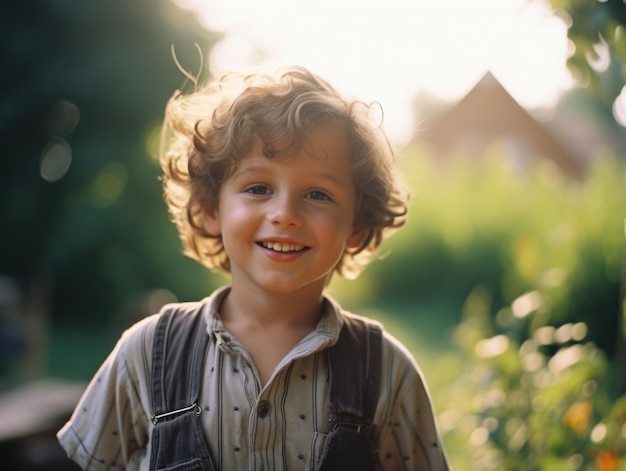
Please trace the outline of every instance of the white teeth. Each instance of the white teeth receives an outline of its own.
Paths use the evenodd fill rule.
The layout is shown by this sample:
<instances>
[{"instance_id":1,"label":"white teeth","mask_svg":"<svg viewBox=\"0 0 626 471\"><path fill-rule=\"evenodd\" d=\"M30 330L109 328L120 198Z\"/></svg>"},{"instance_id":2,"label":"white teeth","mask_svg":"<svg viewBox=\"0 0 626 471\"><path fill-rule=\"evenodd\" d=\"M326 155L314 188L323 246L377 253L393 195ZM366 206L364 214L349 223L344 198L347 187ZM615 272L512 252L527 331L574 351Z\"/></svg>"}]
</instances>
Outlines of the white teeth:
<instances>
[{"instance_id":1,"label":"white teeth","mask_svg":"<svg viewBox=\"0 0 626 471\"><path fill-rule=\"evenodd\" d=\"M266 248L276 251L285 253L286 252L293 252L300 251L304 249L304 245L299 245L286 243L272 242L263 242L262 245Z\"/></svg>"}]
</instances>

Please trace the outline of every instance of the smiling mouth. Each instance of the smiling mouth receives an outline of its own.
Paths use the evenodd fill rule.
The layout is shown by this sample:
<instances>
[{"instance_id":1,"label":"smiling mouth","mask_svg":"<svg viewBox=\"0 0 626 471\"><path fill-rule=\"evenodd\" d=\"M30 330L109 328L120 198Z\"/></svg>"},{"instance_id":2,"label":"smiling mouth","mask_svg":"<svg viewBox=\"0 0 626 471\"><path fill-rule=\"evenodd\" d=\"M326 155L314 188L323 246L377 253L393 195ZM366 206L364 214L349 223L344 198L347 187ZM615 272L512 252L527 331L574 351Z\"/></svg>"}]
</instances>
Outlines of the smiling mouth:
<instances>
[{"instance_id":1,"label":"smiling mouth","mask_svg":"<svg viewBox=\"0 0 626 471\"><path fill-rule=\"evenodd\" d=\"M274 242L261 242L258 244L267 249L282 253L286 253L301 252L309 249L309 247L297 244L286 243Z\"/></svg>"}]
</instances>

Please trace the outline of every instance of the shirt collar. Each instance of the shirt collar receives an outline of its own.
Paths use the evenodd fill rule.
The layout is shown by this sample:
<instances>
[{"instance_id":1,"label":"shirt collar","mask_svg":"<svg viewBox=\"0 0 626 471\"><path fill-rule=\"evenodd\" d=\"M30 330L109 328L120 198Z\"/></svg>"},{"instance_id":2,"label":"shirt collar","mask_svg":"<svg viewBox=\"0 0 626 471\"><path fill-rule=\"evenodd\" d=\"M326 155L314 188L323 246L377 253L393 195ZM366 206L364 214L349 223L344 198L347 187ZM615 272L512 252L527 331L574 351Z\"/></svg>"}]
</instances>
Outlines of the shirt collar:
<instances>
[{"instance_id":1,"label":"shirt collar","mask_svg":"<svg viewBox=\"0 0 626 471\"><path fill-rule=\"evenodd\" d=\"M316 336L322 348L332 346L337 342L343 323L342 309L337 301L325 294L322 301L323 309L323 313L315 329L305 339ZM219 308L224 298L230 290L230 286L224 286L217 289L203 301L208 334L219 338L228 333L224 326L219 313Z\"/></svg>"}]
</instances>

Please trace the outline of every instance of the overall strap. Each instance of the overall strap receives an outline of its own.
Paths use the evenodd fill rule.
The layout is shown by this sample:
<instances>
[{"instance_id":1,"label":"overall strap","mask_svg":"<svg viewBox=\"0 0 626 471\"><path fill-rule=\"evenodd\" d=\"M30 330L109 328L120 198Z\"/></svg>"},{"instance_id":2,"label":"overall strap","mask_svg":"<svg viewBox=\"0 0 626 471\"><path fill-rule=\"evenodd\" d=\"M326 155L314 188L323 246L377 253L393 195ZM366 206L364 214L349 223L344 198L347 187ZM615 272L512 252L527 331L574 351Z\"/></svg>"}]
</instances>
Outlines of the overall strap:
<instances>
[{"instance_id":1,"label":"overall strap","mask_svg":"<svg viewBox=\"0 0 626 471\"><path fill-rule=\"evenodd\" d=\"M348 469L371 470L375 469L374 449L372 442L375 433L373 422L380 391L382 360L382 327L376 322L346 316L338 341L328 352L330 379L330 420L331 431L320 469L325 471L338 469Z\"/></svg>"},{"instance_id":2,"label":"overall strap","mask_svg":"<svg viewBox=\"0 0 626 471\"><path fill-rule=\"evenodd\" d=\"M155 331L151 376L151 399L154 427L152 432L150 470L212 471L216 468L200 423L201 408L198 403L202 381L205 357L208 346L209 337L202 313L202 303L167 306L162 309Z\"/></svg>"},{"instance_id":3,"label":"overall strap","mask_svg":"<svg viewBox=\"0 0 626 471\"><path fill-rule=\"evenodd\" d=\"M199 396L204 364L204 358L209 338L201 310L201 304L193 309L185 309L182 304L174 307L166 306L162 311L156 327L153 349L151 388L151 398L153 410L153 421L168 418L164 415L196 404Z\"/></svg>"}]
</instances>

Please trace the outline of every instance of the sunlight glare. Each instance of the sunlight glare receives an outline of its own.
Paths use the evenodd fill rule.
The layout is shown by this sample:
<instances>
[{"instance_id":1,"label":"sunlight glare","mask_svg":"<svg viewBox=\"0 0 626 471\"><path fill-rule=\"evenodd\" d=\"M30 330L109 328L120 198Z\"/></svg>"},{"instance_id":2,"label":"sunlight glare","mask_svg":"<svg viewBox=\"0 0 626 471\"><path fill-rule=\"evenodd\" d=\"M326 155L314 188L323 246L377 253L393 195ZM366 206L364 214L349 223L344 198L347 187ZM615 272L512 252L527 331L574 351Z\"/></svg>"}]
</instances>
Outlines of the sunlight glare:
<instances>
[{"instance_id":1,"label":"sunlight glare","mask_svg":"<svg viewBox=\"0 0 626 471\"><path fill-rule=\"evenodd\" d=\"M326 78L342 92L366 101L379 101L385 110L387 132L394 141L406 140L414 133L414 100L420 91L448 101L458 100L488 71L492 71L515 98L526 107L551 107L562 92L573 84L565 64L568 51L565 22L553 15L544 0L476 0L472 2L457 0L446 2L431 0L378 0L356 1L320 0L314 4L290 0L269 0L262 2L250 0L172 0L179 6L196 12L199 21L205 28L225 34L210 52L209 65L213 76L235 69L247 69L267 64L302 64Z\"/></svg>"}]
</instances>

